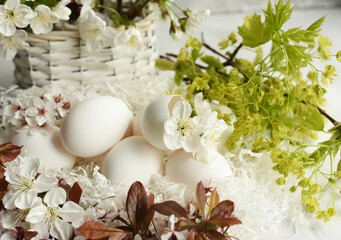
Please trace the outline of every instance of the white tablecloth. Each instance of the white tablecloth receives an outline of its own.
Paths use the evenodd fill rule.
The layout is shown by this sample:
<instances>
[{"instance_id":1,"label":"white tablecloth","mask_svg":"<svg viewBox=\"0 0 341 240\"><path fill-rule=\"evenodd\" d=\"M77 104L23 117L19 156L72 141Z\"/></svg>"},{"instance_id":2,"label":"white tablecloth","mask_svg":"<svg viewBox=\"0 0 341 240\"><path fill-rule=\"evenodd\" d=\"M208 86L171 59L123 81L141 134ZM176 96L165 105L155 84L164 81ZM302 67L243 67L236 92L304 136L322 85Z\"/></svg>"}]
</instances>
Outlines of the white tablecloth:
<instances>
[{"instance_id":1,"label":"white tablecloth","mask_svg":"<svg viewBox=\"0 0 341 240\"><path fill-rule=\"evenodd\" d=\"M327 15L326 21L323 27L322 33L330 38L334 45L331 50L334 53L341 49L341 8L339 9L329 9L301 10L295 11L292 17L290 26L308 26L313 22L322 16ZM341 240L341 198L339 196L336 202L336 207L338 210L337 216L332 219L329 223L324 226L325 237L320 231L316 231L303 229L302 230L289 228L287 223L283 223L282 237L270 236L269 239L279 240L280 239L289 239L283 237L291 235L290 240L320 240L324 239L329 240ZM226 36L232 31L236 31L238 25L242 25L244 13L232 14L220 14L214 15L205 21L197 36L199 37L202 30L205 36L205 41L214 47L221 38ZM326 109L334 118L341 121L341 64L334 59L332 62L335 66L340 76L334 82L329 88L326 96L328 103ZM173 42L168 33L168 23L160 23L157 31L158 39L158 49L160 53L169 52L177 53L184 44L185 39L179 42ZM14 68L12 62L0 59L0 81L1 86L8 86L14 81L13 74Z\"/></svg>"}]
</instances>

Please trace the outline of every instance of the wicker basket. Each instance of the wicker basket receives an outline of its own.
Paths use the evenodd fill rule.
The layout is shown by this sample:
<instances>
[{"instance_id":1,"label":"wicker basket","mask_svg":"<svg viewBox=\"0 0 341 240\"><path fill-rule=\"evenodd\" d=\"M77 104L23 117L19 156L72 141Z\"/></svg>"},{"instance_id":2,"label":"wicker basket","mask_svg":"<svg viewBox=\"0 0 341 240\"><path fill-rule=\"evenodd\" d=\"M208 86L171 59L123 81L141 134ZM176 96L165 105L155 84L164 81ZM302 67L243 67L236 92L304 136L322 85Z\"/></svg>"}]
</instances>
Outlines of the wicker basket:
<instances>
[{"instance_id":1,"label":"wicker basket","mask_svg":"<svg viewBox=\"0 0 341 240\"><path fill-rule=\"evenodd\" d=\"M128 79L134 79L141 74L145 75L154 73L154 63L158 55L156 51L155 18L155 14L152 13L142 20L136 23L136 27L141 33L143 47L138 52L128 53L120 46L103 46L101 50L95 53L88 52L86 46L80 38L78 31L54 31L45 35L39 35L29 34L28 41L30 47L28 51L20 50L14 58L15 70L15 77L17 84L21 87L26 88L34 85L37 86L48 84L52 81L63 80L79 81L82 83L88 83L100 81L110 81L114 80L118 77L124 77ZM117 30L124 30L122 28Z\"/></svg>"}]
</instances>

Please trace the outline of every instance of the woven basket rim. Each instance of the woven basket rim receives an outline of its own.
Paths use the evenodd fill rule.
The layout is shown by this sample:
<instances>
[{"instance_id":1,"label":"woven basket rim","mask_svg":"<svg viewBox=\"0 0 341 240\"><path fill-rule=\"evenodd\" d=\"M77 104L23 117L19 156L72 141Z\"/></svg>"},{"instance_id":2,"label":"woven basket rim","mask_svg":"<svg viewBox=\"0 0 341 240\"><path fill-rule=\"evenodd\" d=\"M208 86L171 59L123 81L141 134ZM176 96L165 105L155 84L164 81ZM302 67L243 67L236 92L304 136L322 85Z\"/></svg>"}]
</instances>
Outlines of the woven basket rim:
<instances>
[{"instance_id":1,"label":"woven basket rim","mask_svg":"<svg viewBox=\"0 0 341 240\"><path fill-rule=\"evenodd\" d=\"M64 40L77 38L81 37L78 30L54 30L46 34L37 35L33 33L29 32L28 33L28 41L41 40L66 41ZM146 30L150 27L149 26L148 22L153 22L156 18L156 15L153 11L144 18L135 23L137 29L142 30ZM115 28L115 30L120 31L124 31L124 26L119 26L121 27Z\"/></svg>"}]
</instances>

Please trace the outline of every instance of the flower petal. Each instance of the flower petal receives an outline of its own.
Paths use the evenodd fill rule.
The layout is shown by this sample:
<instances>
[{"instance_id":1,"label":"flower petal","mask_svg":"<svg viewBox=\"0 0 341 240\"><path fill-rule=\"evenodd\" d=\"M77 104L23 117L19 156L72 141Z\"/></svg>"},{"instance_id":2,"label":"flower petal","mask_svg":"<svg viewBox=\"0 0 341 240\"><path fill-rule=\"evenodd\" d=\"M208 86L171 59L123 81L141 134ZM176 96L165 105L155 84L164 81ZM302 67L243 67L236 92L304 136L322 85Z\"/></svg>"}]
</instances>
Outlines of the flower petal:
<instances>
[{"instance_id":1,"label":"flower petal","mask_svg":"<svg viewBox=\"0 0 341 240\"><path fill-rule=\"evenodd\" d=\"M67 201L59 211L59 214L62 219L68 221L68 222L72 222L80 218L83 218L85 213L84 209L77 204L71 201Z\"/></svg>"},{"instance_id":2,"label":"flower petal","mask_svg":"<svg viewBox=\"0 0 341 240\"><path fill-rule=\"evenodd\" d=\"M50 207L57 207L61 204L65 203L66 199L66 193L64 189L59 187L56 187L47 192L45 196L43 201Z\"/></svg>"},{"instance_id":3,"label":"flower petal","mask_svg":"<svg viewBox=\"0 0 341 240\"><path fill-rule=\"evenodd\" d=\"M57 220L51 225L50 232L51 236L57 239L70 239L72 236L73 230L72 225L64 221L58 220Z\"/></svg>"},{"instance_id":4,"label":"flower petal","mask_svg":"<svg viewBox=\"0 0 341 240\"><path fill-rule=\"evenodd\" d=\"M43 223L45 216L47 213L47 207L42 204L39 205L31 209L27 215L25 219L28 222L34 224L38 223L41 224Z\"/></svg>"},{"instance_id":5,"label":"flower petal","mask_svg":"<svg viewBox=\"0 0 341 240\"><path fill-rule=\"evenodd\" d=\"M30 208L33 204L34 201L37 196L37 192L33 189L29 189L31 190L22 191L17 197L14 201L15 206L20 209L26 209Z\"/></svg>"},{"instance_id":6,"label":"flower petal","mask_svg":"<svg viewBox=\"0 0 341 240\"><path fill-rule=\"evenodd\" d=\"M178 134L174 135L170 135L166 133L163 136L163 140L165 145L168 149L173 150L180 149L181 147L181 136Z\"/></svg>"},{"instance_id":7,"label":"flower petal","mask_svg":"<svg viewBox=\"0 0 341 240\"><path fill-rule=\"evenodd\" d=\"M35 182L34 186L38 193L47 191L57 186L57 182L55 178L53 177L48 177L44 174L42 174L38 176L38 177L35 181Z\"/></svg>"}]
</instances>

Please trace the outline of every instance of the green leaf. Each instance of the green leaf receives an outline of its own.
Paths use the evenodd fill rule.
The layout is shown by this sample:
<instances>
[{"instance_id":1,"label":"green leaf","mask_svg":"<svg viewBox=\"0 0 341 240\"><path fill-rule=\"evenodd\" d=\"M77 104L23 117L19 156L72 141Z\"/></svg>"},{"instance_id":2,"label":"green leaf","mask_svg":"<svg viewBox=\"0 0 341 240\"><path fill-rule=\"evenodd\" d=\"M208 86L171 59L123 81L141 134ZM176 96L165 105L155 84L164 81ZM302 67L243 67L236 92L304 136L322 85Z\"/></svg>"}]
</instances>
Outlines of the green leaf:
<instances>
[{"instance_id":1,"label":"green leaf","mask_svg":"<svg viewBox=\"0 0 341 240\"><path fill-rule=\"evenodd\" d=\"M324 120L322 115L321 114L314 106L310 105L306 105L306 107L300 111L300 118L298 118L298 120L302 126L303 126L316 131L323 131L324 127Z\"/></svg>"},{"instance_id":2,"label":"green leaf","mask_svg":"<svg viewBox=\"0 0 341 240\"><path fill-rule=\"evenodd\" d=\"M204 63L208 64L208 65L217 69L224 68L224 66L218 58L212 56L206 55L201 58L201 59Z\"/></svg>"},{"instance_id":3,"label":"green leaf","mask_svg":"<svg viewBox=\"0 0 341 240\"><path fill-rule=\"evenodd\" d=\"M307 30L312 31L320 31L320 29L325 20L326 15L325 17L324 15L324 17L322 17L316 21L307 28Z\"/></svg>"},{"instance_id":4,"label":"green leaf","mask_svg":"<svg viewBox=\"0 0 341 240\"><path fill-rule=\"evenodd\" d=\"M245 18L245 20L244 25L239 27L238 26L238 31L239 35L243 38L243 45L253 48L254 48L266 43L271 40L271 36L272 32L270 31L269 30L261 20L261 16L257 14L252 14Z\"/></svg>"},{"instance_id":5,"label":"green leaf","mask_svg":"<svg viewBox=\"0 0 341 240\"><path fill-rule=\"evenodd\" d=\"M272 7L271 1L269 0L267 10L263 11L265 15L265 22L268 28L270 28L274 31L279 31L283 25L283 24L289 20L291 15L294 8L295 7L290 8L290 1L288 1L284 6L283 4L283 0L279 0L274 9Z\"/></svg>"},{"instance_id":6,"label":"green leaf","mask_svg":"<svg viewBox=\"0 0 341 240\"><path fill-rule=\"evenodd\" d=\"M176 63L172 61L165 59L157 59L155 62L155 67L161 70L166 71L175 71L176 69Z\"/></svg>"}]
</instances>

